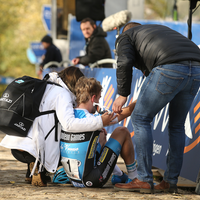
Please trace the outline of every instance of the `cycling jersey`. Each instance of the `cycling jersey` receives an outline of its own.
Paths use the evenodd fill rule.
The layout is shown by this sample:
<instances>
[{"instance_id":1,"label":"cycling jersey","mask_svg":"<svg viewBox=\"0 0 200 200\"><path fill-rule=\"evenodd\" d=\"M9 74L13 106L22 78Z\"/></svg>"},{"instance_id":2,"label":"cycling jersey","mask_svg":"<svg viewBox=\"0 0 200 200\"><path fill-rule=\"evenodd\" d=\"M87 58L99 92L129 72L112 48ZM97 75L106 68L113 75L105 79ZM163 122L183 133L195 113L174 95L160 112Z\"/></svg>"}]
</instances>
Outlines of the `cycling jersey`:
<instances>
[{"instance_id":1,"label":"cycling jersey","mask_svg":"<svg viewBox=\"0 0 200 200\"><path fill-rule=\"evenodd\" d=\"M71 133L63 131L61 133L61 141L60 145L61 151L61 161L66 172L72 183L76 187L102 187L106 183L110 176L113 170L120 152L121 152L121 147L120 143L116 140L110 137L101 152L101 145L98 143L99 139L99 135L100 131L98 129L97 131L76 133ZM84 109L75 109L74 113L76 118L90 118L95 117L86 110Z\"/></svg>"}]
</instances>

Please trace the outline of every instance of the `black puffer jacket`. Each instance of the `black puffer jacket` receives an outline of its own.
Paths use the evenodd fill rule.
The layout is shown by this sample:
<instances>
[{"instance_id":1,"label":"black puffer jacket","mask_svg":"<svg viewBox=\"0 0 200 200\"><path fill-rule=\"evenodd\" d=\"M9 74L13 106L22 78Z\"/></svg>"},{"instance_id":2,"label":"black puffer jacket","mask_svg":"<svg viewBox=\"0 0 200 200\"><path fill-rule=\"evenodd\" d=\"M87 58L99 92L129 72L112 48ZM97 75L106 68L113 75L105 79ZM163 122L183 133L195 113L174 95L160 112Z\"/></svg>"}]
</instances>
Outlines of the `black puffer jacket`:
<instances>
[{"instance_id":1,"label":"black puffer jacket","mask_svg":"<svg viewBox=\"0 0 200 200\"><path fill-rule=\"evenodd\" d=\"M111 55L110 48L105 38L107 35L107 33L103 31L104 30L100 27L97 27L94 31L92 35L89 40L87 38L86 41L86 54L87 55L78 57L79 59L80 57L79 63L85 65L89 65L87 64L93 63L99 60L107 58L111 58ZM112 66L112 64L105 64L98 67L111 68Z\"/></svg>"},{"instance_id":2,"label":"black puffer jacket","mask_svg":"<svg viewBox=\"0 0 200 200\"><path fill-rule=\"evenodd\" d=\"M60 50L53 44L51 44L46 50L45 57L43 61L40 65L44 67L44 65L52 61L54 61L60 63L62 60L62 56ZM52 65L48 68L57 67L56 65Z\"/></svg>"},{"instance_id":3,"label":"black puffer jacket","mask_svg":"<svg viewBox=\"0 0 200 200\"><path fill-rule=\"evenodd\" d=\"M139 69L146 75L148 75L154 67L161 65L173 63L177 63L181 61L200 61L200 50L197 45L179 33L165 26L161 25L142 25L130 29L121 34L117 39L115 44L116 46L118 58L117 63L117 79L118 93L123 96L127 96L130 94L132 77L132 68L133 66Z\"/></svg>"}]
</instances>

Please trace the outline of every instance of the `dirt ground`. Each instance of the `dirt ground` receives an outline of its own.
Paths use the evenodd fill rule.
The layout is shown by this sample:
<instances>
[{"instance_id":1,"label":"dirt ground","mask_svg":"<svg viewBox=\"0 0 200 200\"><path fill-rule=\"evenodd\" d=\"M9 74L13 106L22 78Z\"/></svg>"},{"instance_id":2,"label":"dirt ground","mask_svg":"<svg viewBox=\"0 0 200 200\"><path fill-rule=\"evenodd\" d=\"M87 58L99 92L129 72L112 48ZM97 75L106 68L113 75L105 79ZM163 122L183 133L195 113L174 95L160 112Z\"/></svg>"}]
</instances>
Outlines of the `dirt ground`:
<instances>
[{"instance_id":1,"label":"dirt ground","mask_svg":"<svg viewBox=\"0 0 200 200\"><path fill-rule=\"evenodd\" d=\"M18 161L11 155L10 150L2 147L0 147L0 200L5 200L28 199L38 199L43 200L50 199L48 200L67 199L88 199L86 200L95 199L105 199L109 200L114 199L121 199L125 200L134 199L140 199L165 200L178 199L193 200L200 199L200 195L195 194L195 188L178 188L179 194L156 193L154 194L141 194L136 192L132 192L116 191L109 180L107 184L102 188L97 189L79 188L72 187L72 184L60 184L48 183L48 186L44 188L32 186L31 184L28 184L24 181L26 172L26 164L21 163ZM124 164L120 161L118 163L119 167L124 169ZM2 133L0 133L0 142L5 135ZM51 176L53 177L53 173Z\"/></svg>"}]
</instances>

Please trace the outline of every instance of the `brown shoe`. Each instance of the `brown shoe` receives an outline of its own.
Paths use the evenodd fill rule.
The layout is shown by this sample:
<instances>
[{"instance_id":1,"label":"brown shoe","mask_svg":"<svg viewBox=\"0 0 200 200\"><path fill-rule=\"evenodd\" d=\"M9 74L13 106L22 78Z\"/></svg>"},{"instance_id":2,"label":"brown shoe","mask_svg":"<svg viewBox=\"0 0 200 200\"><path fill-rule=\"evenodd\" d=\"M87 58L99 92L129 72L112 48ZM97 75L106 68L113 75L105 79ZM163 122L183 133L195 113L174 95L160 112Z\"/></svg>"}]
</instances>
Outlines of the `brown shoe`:
<instances>
[{"instance_id":1,"label":"brown shoe","mask_svg":"<svg viewBox=\"0 0 200 200\"><path fill-rule=\"evenodd\" d=\"M162 182L155 186L154 185L155 192L165 192L174 193L178 193L177 189L177 185L175 184L171 184L163 180L162 181Z\"/></svg>"},{"instance_id":2,"label":"brown shoe","mask_svg":"<svg viewBox=\"0 0 200 200\"><path fill-rule=\"evenodd\" d=\"M44 179L45 177L45 181L48 182L46 183L51 182L51 177L49 175L45 174ZM32 180L32 177L26 177L25 180L26 183L31 184Z\"/></svg>"},{"instance_id":3,"label":"brown shoe","mask_svg":"<svg viewBox=\"0 0 200 200\"><path fill-rule=\"evenodd\" d=\"M41 171L39 174L38 170L38 166L36 166L34 174L33 173L31 184L35 186L44 187L48 186L47 185L46 181L45 180L43 175L44 175ZM34 162L33 162L31 163L30 164L30 170L31 172L34 166Z\"/></svg>"},{"instance_id":4,"label":"brown shoe","mask_svg":"<svg viewBox=\"0 0 200 200\"><path fill-rule=\"evenodd\" d=\"M136 177L135 179L128 183L119 183L115 184L115 187L113 187L117 190L134 191L142 193L149 193L153 194L154 192L154 187L153 182L143 182L139 180Z\"/></svg>"},{"instance_id":5,"label":"brown shoe","mask_svg":"<svg viewBox=\"0 0 200 200\"><path fill-rule=\"evenodd\" d=\"M26 177L25 180L26 183L31 184L32 178L30 177Z\"/></svg>"},{"instance_id":6,"label":"brown shoe","mask_svg":"<svg viewBox=\"0 0 200 200\"><path fill-rule=\"evenodd\" d=\"M50 182L51 182L51 177L48 173L48 171L47 173L45 169L44 174L45 172L44 178L47 183ZM26 183L31 184L32 180L32 177L30 177L30 172L26 174L25 181ZM27 169L27 171L28 171L28 170Z\"/></svg>"}]
</instances>

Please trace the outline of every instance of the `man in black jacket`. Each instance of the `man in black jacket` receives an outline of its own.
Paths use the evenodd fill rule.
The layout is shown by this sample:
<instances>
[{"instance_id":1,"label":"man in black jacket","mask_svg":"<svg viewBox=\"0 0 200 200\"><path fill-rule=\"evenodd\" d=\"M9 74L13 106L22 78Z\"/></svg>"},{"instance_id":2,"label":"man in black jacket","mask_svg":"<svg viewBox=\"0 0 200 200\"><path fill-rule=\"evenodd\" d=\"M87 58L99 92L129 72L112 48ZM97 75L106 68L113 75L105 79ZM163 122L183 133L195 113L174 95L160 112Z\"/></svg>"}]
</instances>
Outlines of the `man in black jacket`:
<instances>
[{"instance_id":1,"label":"man in black jacket","mask_svg":"<svg viewBox=\"0 0 200 200\"><path fill-rule=\"evenodd\" d=\"M72 60L72 62L74 65L78 64L82 64L86 66L95 62L99 60L107 58L111 58L111 55L110 48L105 38L107 35L107 33L103 31L104 30L100 27L99 26L97 27L95 23L92 19L88 18L82 19L80 27L85 38L86 42L86 55L77 57ZM108 68L112 68L112 64L104 64L99 66L100 67Z\"/></svg>"},{"instance_id":2,"label":"man in black jacket","mask_svg":"<svg viewBox=\"0 0 200 200\"><path fill-rule=\"evenodd\" d=\"M43 46L46 51L45 55L44 55L42 63L41 62L40 67L42 70L45 65L46 64L52 61L54 61L60 63L62 60L62 56L60 51L53 43L51 36L47 35L46 35L42 38L41 42ZM48 68L57 67L56 65L53 65L49 66L50 67Z\"/></svg>"},{"instance_id":3,"label":"man in black jacket","mask_svg":"<svg viewBox=\"0 0 200 200\"><path fill-rule=\"evenodd\" d=\"M124 26L123 33L116 39L116 47L118 56L117 65L117 83L119 96L113 104L113 111L120 112L122 107L126 101L131 89L132 74L133 66L142 71L147 76L143 84L134 110L131 116L134 132L134 137L136 148L138 167L138 177L127 184L116 184L114 188L125 190L137 191L149 193L156 191L162 191L177 192L177 183L182 165L185 142L185 134L184 125L187 114L200 85L200 49L191 41L179 33L165 26L159 25L143 25L132 22ZM152 164L153 139L151 129L151 123L156 114L169 103L169 123L168 127L169 133L169 151L167 157L167 168L162 182L154 187L153 183Z\"/></svg>"}]
</instances>

